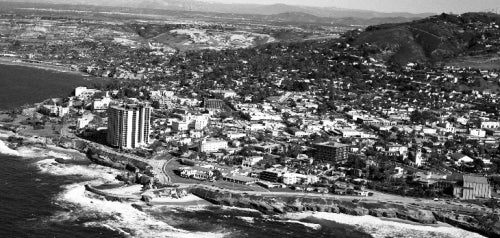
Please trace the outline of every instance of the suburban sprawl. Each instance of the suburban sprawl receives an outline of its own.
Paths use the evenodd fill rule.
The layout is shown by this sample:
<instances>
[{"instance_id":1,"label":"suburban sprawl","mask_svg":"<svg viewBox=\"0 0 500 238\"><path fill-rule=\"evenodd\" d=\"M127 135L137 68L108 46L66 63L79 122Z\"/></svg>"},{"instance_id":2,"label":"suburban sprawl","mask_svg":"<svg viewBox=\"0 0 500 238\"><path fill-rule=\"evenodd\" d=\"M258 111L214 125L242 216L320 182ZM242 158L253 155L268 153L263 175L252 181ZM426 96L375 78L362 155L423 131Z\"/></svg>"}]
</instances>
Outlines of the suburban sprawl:
<instances>
[{"instance_id":1,"label":"suburban sprawl","mask_svg":"<svg viewBox=\"0 0 500 238\"><path fill-rule=\"evenodd\" d=\"M443 222L492 237L500 235L498 200L500 192L500 44L500 15L481 13L454 15L444 14L406 23L395 23L372 26L274 24L269 22L249 23L223 23L208 19L202 21L148 18L140 19L132 14L118 14L104 10L90 19L77 11L23 8L13 13L3 11L0 15L0 53L2 62L48 68L83 74L98 83L75 88L69 97L49 99L43 102L5 111L0 116L2 129L16 133L7 138L11 147L56 145L85 152L92 162L124 170L118 180L137 190L124 193L88 185L87 190L113 199L142 200L146 204L162 204L162 199L184 197L191 193L212 203L253 208L266 212L278 212L310 210L399 218L422 223Z\"/></svg>"}]
</instances>

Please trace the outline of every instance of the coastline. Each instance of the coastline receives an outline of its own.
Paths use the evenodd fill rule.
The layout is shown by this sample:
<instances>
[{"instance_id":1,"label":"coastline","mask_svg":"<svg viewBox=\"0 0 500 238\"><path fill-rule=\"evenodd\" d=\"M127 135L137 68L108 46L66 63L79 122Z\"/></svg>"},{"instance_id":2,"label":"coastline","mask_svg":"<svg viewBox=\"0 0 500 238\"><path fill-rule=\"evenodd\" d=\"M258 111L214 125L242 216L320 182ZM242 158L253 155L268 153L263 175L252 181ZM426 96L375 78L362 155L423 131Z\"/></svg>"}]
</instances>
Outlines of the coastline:
<instances>
[{"instance_id":1,"label":"coastline","mask_svg":"<svg viewBox=\"0 0 500 238\"><path fill-rule=\"evenodd\" d=\"M40 63L33 63L21 61L21 59L16 58L4 57L0 57L0 64L3 65L19 66L35 68L45 70L55 71L57 72L74 74L79 75L85 77L90 77L90 75L79 71L72 70L65 66L52 65L48 64Z\"/></svg>"},{"instance_id":2,"label":"coastline","mask_svg":"<svg viewBox=\"0 0 500 238\"><path fill-rule=\"evenodd\" d=\"M369 215L357 216L350 214L323 212L301 211L275 215L271 215L283 222L302 222L303 219L315 218L333 221L340 223L354 226L369 233L375 234L374 237L384 237L388 236L401 237L401 230L405 231L405 234L415 232L420 235L412 237L429 237L424 235L428 233L444 234L446 235L437 237L461 237L450 235L456 232L469 235L462 235L462 237L484 237L479 234L470 232L449 224L440 222L433 224L424 224L396 218L377 217ZM36 163L42 173L49 173L55 176L77 175L92 179L94 185L115 180L116 170L98 165L89 167L76 165L67 165L59 163L54 158L61 158L66 161L74 157L78 154L85 158L85 154L74 150L51 145L43 148L39 148L35 146L20 147L15 150L9 148L6 139L9 135L23 136L12 132L0 129L0 153L11 152L17 152L16 156L20 157L41 158L47 158ZM198 207L206 205L210 205L207 201L194 195L190 195L184 199L178 200L170 199L158 200L151 203L152 207L145 203L134 204L126 202L109 201L105 203L121 204L120 207L124 208L125 206L136 210L140 216L147 216L149 210L156 211L160 210L164 207L181 208ZM81 192L80 197L71 199L78 202L84 200L95 203L95 199L103 199L98 195L91 195ZM85 190L84 183L80 182L71 186L71 189ZM166 230L172 231L172 227L167 226ZM111 228L122 227L115 224ZM120 188L113 192L121 193ZM258 210L252 209L252 211L258 212Z\"/></svg>"},{"instance_id":3,"label":"coastline","mask_svg":"<svg viewBox=\"0 0 500 238\"><path fill-rule=\"evenodd\" d=\"M106 181L114 181L116 174L109 172L115 170L110 168L106 174L101 174L99 171L102 166L98 165L89 167L88 166L66 165L58 161L57 158L70 161L76 157L87 158L84 153L71 149L65 148L55 145L51 145L41 148L34 146L22 146L12 150L8 145L7 138L12 135L27 138L27 137L11 131L0 129L0 153L19 157L38 158L48 158L37 162L37 165L43 173L49 172L55 176L78 175L85 171L81 176L91 178L99 184ZM433 232L433 229L445 229L448 234L452 234L448 230L464 232L469 232L475 235L472 237L485 237L480 234L465 230L459 226L448 223L439 222L432 224L425 224L418 222L401 219L397 216L392 218L380 216L374 216L370 213L365 211L358 214L351 214L352 211L360 212L364 208L359 208L352 210L346 210L342 208L337 212L323 212L320 210L316 212L306 211L304 206L303 210L295 210L298 212L291 212L273 216L285 218L296 221L310 217L335 221L344 224L359 226L363 226L367 222L371 222L369 226L365 226L366 232L375 232L374 229L381 224L389 224L387 228L393 231L393 233L387 234L377 230L380 234L393 235L399 227L405 227L405 229L416 230L422 232ZM132 207L141 212L145 212L151 209L165 207L182 207L191 206L208 205L211 200L200 196L195 192L189 191L194 195L181 200L173 200L167 199L163 201L156 201L151 203L152 207L147 204L138 204ZM260 209L255 209L255 205L260 206L264 208L273 210L277 206L266 206L265 203L260 202L249 207L256 211ZM62 169L67 166L74 166L75 170ZM78 184L85 190L83 183ZM460 237L458 236L446 236L449 237ZM250 201L250 205L254 204ZM125 202L122 204L129 204Z\"/></svg>"},{"instance_id":4,"label":"coastline","mask_svg":"<svg viewBox=\"0 0 500 238\"><path fill-rule=\"evenodd\" d=\"M432 234L437 235L437 237L457 237L480 238L485 238L483 235L458 228L445 223L429 224L423 224L411 222L405 220L394 218L380 218L368 215L362 216L355 216L339 213L313 212L302 212L298 213L290 213L278 216L283 219L288 219L296 221L309 222L308 220L312 218L333 221L338 223L356 226L357 228L369 233L376 238L389 237L430 237L427 235Z\"/></svg>"}]
</instances>

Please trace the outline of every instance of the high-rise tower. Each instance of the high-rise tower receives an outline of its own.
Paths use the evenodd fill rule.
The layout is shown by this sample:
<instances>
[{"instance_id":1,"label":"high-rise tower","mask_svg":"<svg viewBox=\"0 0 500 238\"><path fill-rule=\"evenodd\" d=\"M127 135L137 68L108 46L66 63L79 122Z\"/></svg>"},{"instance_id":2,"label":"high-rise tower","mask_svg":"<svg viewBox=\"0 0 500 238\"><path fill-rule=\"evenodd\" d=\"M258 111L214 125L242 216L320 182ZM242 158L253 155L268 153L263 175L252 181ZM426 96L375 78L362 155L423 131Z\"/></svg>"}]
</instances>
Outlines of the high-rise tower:
<instances>
[{"instance_id":1,"label":"high-rise tower","mask_svg":"<svg viewBox=\"0 0 500 238\"><path fill-rule=\"evenodd\" d=\"M146 104L128 104L120 106L110 106L108 110L108 127L107 142L112 146L127 149L131 149L149 144L150 127L151 107Z\"/></svg>"}]
</instances>

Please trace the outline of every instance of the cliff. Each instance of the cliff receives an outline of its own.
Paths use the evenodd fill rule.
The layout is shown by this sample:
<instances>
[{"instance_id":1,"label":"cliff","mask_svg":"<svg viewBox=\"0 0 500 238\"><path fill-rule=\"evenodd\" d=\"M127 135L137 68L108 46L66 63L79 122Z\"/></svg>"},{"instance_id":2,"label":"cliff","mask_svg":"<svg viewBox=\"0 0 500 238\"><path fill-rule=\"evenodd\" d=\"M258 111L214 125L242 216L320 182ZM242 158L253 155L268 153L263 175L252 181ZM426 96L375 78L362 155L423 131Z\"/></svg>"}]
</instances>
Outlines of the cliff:
<instances>
[{"instance_id":1,"label":"cliff","mask_svg":"<svg viewBox=\"0 0 500 238\"><path fill-rule=\"evenodd\" d=\"M191 193L214 204L255 209L266 214L277 214L289 212L314 211L324 212L341 213L357 216L369 215L377 217L396 218L426 224L434 224L438 222L444 222L454 226L490 237L500 237L500 223L498 215L494 214L460 214L459 211L445 211L423 206L403 205L389 202L369 201L364 201L318 197L307 197L264 195L253 195L237 193L233 193L228 191L195 186L190 188Z\"/></svg>"}]
</instances>

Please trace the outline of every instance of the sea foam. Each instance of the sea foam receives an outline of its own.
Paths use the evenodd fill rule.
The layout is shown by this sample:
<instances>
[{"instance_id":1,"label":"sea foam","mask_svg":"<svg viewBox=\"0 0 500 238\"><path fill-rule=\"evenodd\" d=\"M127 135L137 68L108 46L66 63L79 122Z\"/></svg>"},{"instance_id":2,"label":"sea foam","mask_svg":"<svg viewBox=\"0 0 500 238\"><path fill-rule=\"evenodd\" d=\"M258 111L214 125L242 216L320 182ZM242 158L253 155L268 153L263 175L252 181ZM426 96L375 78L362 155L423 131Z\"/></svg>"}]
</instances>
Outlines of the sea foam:
<instances>
[{"instance_id":1,"label":"sea foam","mask_svg":"<svg viewBox=\"0 0 500 238\"><path fill-rule=\"evenodd\" d=\"M376 238L394 237L411 238L426 238L430 237L449 238L461 238L465 237L470 238L484 238L484 236L461 229L449 226L445 224L441 226L409 224L407 223L394 221L384 220L371 216L354 216L343 214L319 212L304 212L300 213L292 213L281 216L289 219L298 220L304 219L310 217L318 218L337 222L343 224L352 225Z\"/></svg>"},{"instance_id":2,"label":"sea foam","mask_svg":"<svg viewBox=\"0 0 500 238\"><path fill-rule=\"evenodd\" d=\"M6 145L4 141L0 140L0 154L10 155L15 156L20 156L20 153L17 151L10 148Z\"/></svg>"},{"instance_id":3,"label":"sea foam","mask_svg":"<svg viewBox=\"0 0 500 238\"><path fill-rule=\"evenodd\" d=\"M132 203L124 202L108 201L101 198L86 191L84 185L87 184L99 184L112 182L116 182L115 177L121 171L110 168L97 165L86 166L82 165L62 164L58 163L52 158L37 161L35 164L40 170L40 172L57 176L77 175L88 180L87 182L80 182L64 186L63 191L54 198L54 202L64 207L68 211L58 213L49 219L54 222L64 222L85 221L83 225L89 227L100 227L112 230L128 237L223 237L228 234L221 234L209 232L191 232L173 227L168 224L132 207Z\"/></svg>"}]
</instances>

